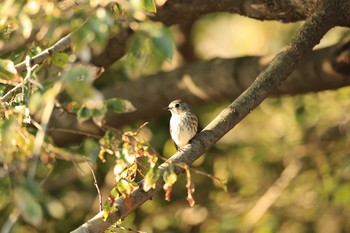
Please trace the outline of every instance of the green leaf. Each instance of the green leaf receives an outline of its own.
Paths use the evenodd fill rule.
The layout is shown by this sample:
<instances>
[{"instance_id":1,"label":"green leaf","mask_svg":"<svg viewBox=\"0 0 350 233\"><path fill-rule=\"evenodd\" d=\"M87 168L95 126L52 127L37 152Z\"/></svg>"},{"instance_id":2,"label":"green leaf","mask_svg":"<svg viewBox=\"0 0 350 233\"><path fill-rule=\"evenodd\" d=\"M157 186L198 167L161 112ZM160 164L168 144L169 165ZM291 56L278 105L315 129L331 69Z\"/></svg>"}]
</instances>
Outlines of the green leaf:
<instances>
[{"instance_id":1,"label":"green leaf","mask_svg":"<svg viewBox=\"0 0 350 233\"><path fill-rule=\"evenodd\" d=\"M107 111L107 109L105 105L103 105L103 107L99 109L93 109L92 115L93 119L93 120L98 126L102 127L104 118Z\"/></svg>"},{"instance_id":2,"label":"green leaf","mask_svg":"<svg viewBox=\"0 0 350 233\"><path fill-rule=\"evenodd\" d=\"M67 64L69 57L70 56L66 53L55 53L55 54L52 59L52 63L57 66L62 68Z\"/></svg>"},{"instance_id":3,"label":"green leaf","mask_svg":"<svg viewBox=\"0 0 350 233\"><path fill-rule=\"evenodd\" d=\"M126 100L117 98L111 98L113 99L108 99L104 101L105 106L106 104L107 109L116 113L123 113L132 112L136 110L132 103Z\"/></svg>"},{"instance_id":4,"label":"green leaf","mask_svg":"<svg viewBox=\"0 0 350 233\"><path fill-rule=\"evenodd\" d=\"M82 65L78 64L79 65L74 65L69 69L63 73L62 78L65 89L70 97L81 105L85 105L89 108L101 108L103 105L103 98L102 94L95 89L92 84L96 76L97 69L94 67L86 65Z\"/></svg>"},{"instance_id":5,"label":"green leaf","mask_svg":"<svg viewBox=\"0 0 350 233\"><path fill-rule=\"evenodd\" d=\"M27 190L36 198L40 197L41 189L40 183L33 179L28 177L24 180L23 187Z\"/></svg>"},{"instance_id":6,"label":"green leaf","mask_svg":"<svg viewBox=\"0 0 350 233\"><path fill-rule=\"evenodd\" d=\"M80 108L77 114L77 118L79 123L81 123L91 118L93 113L93 110L92 110L88 108L83 106L83 107Z\"/></svg>"},{"instance_id":7,"label":"green leaf","mask_svg":"<svg viewBox=\"0 0 350 233\"><path fill-rule=\"evenodd\" d=\"M108 201L106 201L103 206L103 220L106 221L110 213L117 211L117 208L112 204Z\"/></svg>"},{"instance_id":8,"label":"green leaf","mask_svg":"<svg viewBox=\"0 0 350 233\"><path fill-rule=\"evenodd\" d=\"M155 0L143 0L143 6L145 10L150 12L155 13L157 12L156 5L154 1Z\"/></svg>"},{"instance_id":9,"label":"green leaf","mask_svg":"<svg viewBox=\"0 0 350 233\"><path fill-rule=\"evenodd\" d=\"M157 34L156 32L154 36L153 34L152 41L151 39L153 49L157 54L159 56L164 59L166 59L171 60L173 56L174 51L174 47L173 40L171 33L169 29L164 28L160 30L159 30Z\"/></svg>"},{"instance_id":10,"label":"green leaf","mask_svg":"<svg viewBox=\"0 0 350 233\"><path fill-rule=\"evenodd\" d=\"M43 217L43 212L41 207L36 198L34 198L32 194L27 190L21 187L19 187L14 190L14 196L16 204L19 210L21 215L25 221L35 226L39 226L42 221Z\"/></svg>"},{"instance_id":11,"label":"green leaf","mask_svg":"<svg viewBox=\"0 0 350 233\"><path fill-rule=\"evenodd\" d=\"M167 185L172 186L177 180L177 176L175 172L171 169L170 171L166 170L167 171L164 171L163 175L163 179Z\"/></svg>"},{"instance_id":12,"label":"green leaf","mask_svg":"<svg viewBox=\"0 0 350 233\"><path fill-rule=\"evenodd\" d=\"M100 53L105 46L110 32L110 28L114 23L113 17L112 17L111 13L102 7L101 7L96 10L96 15L89 17L89 19L76 30L73 34L74 43L75 47L78 51L88 46L93 49L95 53Z\"/></svg>"},{"instance_id":13,"label":"green leaf","mask_svg":"<svg viewBox=\"0 0 350 233\"><path fill-rule=\"evenodd\" d=\"M16 94L13 101L18 104L23 102L24 100L24 93L19 93L17 94Z\"/></svg>"},{"instance_id":14,"label":"green leaf","mask_svg":"<svg viewBox=\"0 0 350 233\"><path fill-rule=\"evenodd\" d=\"M152 188L154 189L156 187L156 183L160 175L159 172L159 170L150 169L145 176L143 186L143 190L146 192L150 190Z\"/></svg>"},{"instance_id":15,"label":"green leaf","mask_svg":"<svg viewBox=\"0 0 350 233\"><path fill-rule=\"evenodd\" d=\"M116 187L115 187L110 191L110 195L114 197L116 200L119 196L119 195L118 191Z\"/></svg>"},{"instance_id":16,"label":"green leaf","mask_svg":"<svg viewBox=\"0 0 350 233\"><path fill-rule=\"evenodd\" d=\"M134 190L138 188L138 187L137 183L131 182L124 179L123 179L118 182L117 187L118 191L121 193L124 198L128 197Z\"/></svg>"},{"instance_id":17,"label":"green leaf","mask_svg":"<svg viewBox=\"0 0 350 233\"><path fill-rule=\"evenodd\" d=\"M114 132L110 130L107 130L105 134L99 141L99 143L105 147L106 148L111 148L115 140L116 140Z\"/></svg>"}]
</instances>

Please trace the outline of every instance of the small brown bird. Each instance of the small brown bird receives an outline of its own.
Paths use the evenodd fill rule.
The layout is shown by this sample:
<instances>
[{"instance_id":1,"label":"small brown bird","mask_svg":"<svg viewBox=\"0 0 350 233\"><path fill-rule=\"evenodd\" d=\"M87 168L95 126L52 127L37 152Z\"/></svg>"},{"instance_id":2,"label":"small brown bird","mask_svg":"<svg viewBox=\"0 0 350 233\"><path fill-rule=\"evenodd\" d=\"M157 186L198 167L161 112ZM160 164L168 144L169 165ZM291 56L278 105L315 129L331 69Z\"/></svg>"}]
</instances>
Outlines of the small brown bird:
<instances>
[{"instance_id":1,"label":"small brown bird","mask_svg":"<svg viewBox=\"0 0 350 233\"><path fill-rule=\"evenodd\" d=\"M174 142L175 146L177 150L182 148L196 135L198 124L198 120L195 114L191 110L188 104L180 100L175 100L170 103L168 107L164 108L165 110L169 110L172 115L170 121L170 131L171 137Z\"/></svg>"}]
</instances>

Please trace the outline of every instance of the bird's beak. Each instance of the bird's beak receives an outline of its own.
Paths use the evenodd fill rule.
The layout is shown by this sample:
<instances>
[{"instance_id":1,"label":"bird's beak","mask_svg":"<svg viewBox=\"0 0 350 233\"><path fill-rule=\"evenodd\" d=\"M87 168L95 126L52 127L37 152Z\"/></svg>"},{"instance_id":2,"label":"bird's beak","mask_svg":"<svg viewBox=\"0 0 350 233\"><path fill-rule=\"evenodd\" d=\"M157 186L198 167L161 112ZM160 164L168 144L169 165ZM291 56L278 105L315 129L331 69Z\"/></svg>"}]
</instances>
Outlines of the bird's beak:
<instances>
[{"instance_id":1,"label":"bird's beak","mask_svg":"<svg viewBox=\"0 0 350 233\"><path fill-rule=\"evenodd\" d=\"M164 110L170 110L170 107L166 107L164 108L162 109Z\"/></svg>"}]
</instances>

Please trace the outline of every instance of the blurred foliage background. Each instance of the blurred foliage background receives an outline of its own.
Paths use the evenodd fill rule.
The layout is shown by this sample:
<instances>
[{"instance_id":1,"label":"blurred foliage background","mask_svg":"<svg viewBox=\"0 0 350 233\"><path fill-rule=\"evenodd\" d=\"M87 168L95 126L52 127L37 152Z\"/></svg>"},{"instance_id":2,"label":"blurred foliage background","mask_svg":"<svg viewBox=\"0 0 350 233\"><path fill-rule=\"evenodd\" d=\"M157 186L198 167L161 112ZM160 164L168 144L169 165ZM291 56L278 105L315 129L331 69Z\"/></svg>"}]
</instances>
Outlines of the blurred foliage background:
<instances>
[{"instance_id":1,"label":"blurred foliage background","mask_svg":"<svg viewBox=\"0 0 350 233\"><path fill-rule=\"evenodd\" d=\"M0 93L2 97L19 83L20 74L13 70L14 65L44 50L68 33L74 32L72 47L50 58L33 71L31 84L25 83L10 99L2 99L1 108L0 131L1 152L0 160L0 228L2 233L10 232L66 232L77 227L99 212L99 200L90 168L84 158L90 159L104 202L115 185L115 156L104 153L106 161L101 162L101 141L93 137L89 137L80 143L59 148L54 144L48 135L42 140L40 154L35 154L39 132L43 132L41 123L27 123L31 116L41 113L58 99L83 121L91 117L100 125L107 109L119 112L132 111L132 106L125 99L107 103L97 89L115 82L134 80L162 70L170 70L182 65L182 59L176 48L181 38L178 27L170 27L148 20L146 12L154 11L151 1L120 1L119 7L106 8L110 1L89 1L84 4L64 10L59 7L60 2L44 0L6 0L0 3L0 42L1 48ZM290 233L317 232L322 233L350 232L350 213L349 100L350 88L295 96L285 96L269 99L264 102L192 166L191 174L196 190L194 194L196 205L191 208L186 200L186 176L180 175L174 186L170 203L164 200L164 193L159 193L122 221L121 226L145 232L193 232L207 233L222 232ZM289 41L301 23L287 24L276 22L263 22L229 14L212 14L202 18L196 23L192 33L192 38L197 56L201 59L250 55L262 55L275 53ZM122 29L126 23L136 31L128 45L126 55L107 70L99 79L95 80L94 68L80 62L88 61L92 54L103 50L110 34ZM140 141L136 144L144 148L149 145L164 157L170 157L175 151L168 130L169 115L164 115L143 128L137 136ZM204 128L229 102L221 102L193 108L200 121L200 127ZM319 47L334 44L350 32L345 28L334 28L322 41ZM138 122L133 125L125 126L122 131L135 131L144 122ZM28 44L23 42L31 37L33 31L39 32L36 40ZM110 231L121 232L127 231L116 227ZM84 78L83 86L76 77Z\"/></svg>"}]
</instances>

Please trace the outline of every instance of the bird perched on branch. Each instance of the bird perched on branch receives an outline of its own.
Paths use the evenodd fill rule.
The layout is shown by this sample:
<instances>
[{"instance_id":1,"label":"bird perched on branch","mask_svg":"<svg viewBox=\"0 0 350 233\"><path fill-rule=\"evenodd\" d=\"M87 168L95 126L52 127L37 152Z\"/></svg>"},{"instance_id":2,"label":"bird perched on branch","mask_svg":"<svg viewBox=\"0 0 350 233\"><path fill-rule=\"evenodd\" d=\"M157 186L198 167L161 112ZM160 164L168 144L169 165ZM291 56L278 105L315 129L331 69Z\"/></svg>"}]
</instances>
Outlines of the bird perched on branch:
<instances>
[{"instance_id":1,"label":"bird perched on branch","mask_svg":"<svg viewBox=\"0 0 350 233\"><path fill-rule=\"evenodd\" d=\"M180 100L174 100L163 110L169 110L172 115L170 121L170 133L171 137L174 142L176 149L178 150L182 148L196 135L198 124L198 120L195 114L191 110L188 104Z\"/></svg>"}]
</instances>

